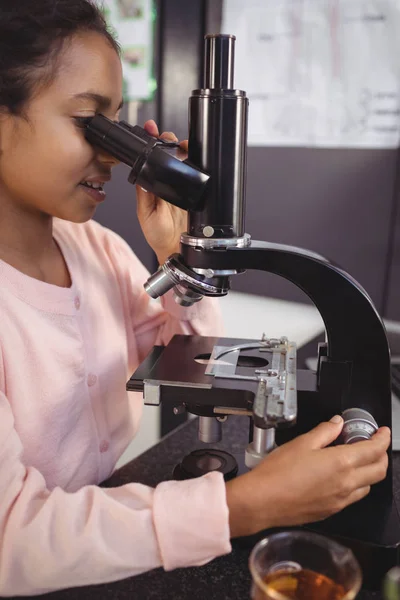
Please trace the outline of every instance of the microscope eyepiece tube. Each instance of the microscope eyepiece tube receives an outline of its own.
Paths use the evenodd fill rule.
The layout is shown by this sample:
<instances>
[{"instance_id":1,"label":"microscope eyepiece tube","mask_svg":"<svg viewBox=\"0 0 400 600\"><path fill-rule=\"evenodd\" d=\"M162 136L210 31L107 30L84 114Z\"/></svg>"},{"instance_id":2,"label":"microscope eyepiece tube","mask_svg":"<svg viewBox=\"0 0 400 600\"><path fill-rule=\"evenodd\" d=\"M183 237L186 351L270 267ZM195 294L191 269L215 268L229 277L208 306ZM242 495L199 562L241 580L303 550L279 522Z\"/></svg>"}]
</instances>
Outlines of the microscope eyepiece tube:
<instances>
[{"instance_id":1,"label":"microscope eyepiece tube","mask_svg":"<svg viewBox=\"0 0 400 600\"><path fill-rule=\"evenodd\" d=\"M188 235L198 238L240 238L244 236L245 201L248 101L245 92L233 88L234 49L235 37L228 35L212 35L205 38L204 88L193 91L189 101L189 161L201 170L210 174L210 181L205 193L203 206L197 211L189 210L188 225Z\"/></svg>"},{"instance_id":2,"label":"microscope eyepiece tube","mask_svg":"<svg viewBox=\"0 0 400 600\"><path fill-rule=\"evenodd\" d=\"M142 128L138 126L133 126L123 121L115 122L100 114L91 118L85 119L85 136L88 142L131 167L129 183L136 183L146 190L185 210L196 210L202 205L204 196L209 180L209 175L191 164L187 159L180 160L179 142L168 142L160 138L156 138L150 135Z\"/></svg>"}]
</instances>

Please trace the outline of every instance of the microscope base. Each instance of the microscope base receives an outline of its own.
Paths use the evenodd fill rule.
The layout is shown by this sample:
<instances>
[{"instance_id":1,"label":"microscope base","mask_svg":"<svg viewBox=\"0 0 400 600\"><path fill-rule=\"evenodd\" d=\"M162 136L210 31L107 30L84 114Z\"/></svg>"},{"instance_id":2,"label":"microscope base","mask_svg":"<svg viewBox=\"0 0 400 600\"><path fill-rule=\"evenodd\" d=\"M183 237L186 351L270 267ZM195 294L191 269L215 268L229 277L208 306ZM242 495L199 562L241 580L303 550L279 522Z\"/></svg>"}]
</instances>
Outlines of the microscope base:
<instances>
[{"instance_id":1,"label":"microscope base","mask_svg":"<svg viewBox=\"0 0 400 600\"><path fill-rule=\"evenodd\" d=\"M384 496L380 497L373 491L366 498L348 507L336 515L322 521L303 526L302 528L330 537L345 546L351 549L359 562L363 573L363 588L369 590L380 590L384 576L391 568L400 564L400 518L394 501L386 500ZM243 453L230 454L219 449L208 449L196 450L186 456L174 470L174 479L189 479L186 469L181 470L182 465L187 462L192 455L202 458L204 452L210 452L209 456L213 457L214 453L223 454L225 459L230 457L238 470L239 475L249 471L244 463ZM233 543L238 546L252 549L257 542L264 537L277 531L269 529L250 536L235 539ZM236 472L224 477L227 480L235 476ZM287 530L293 528L279 528Z\"/></svg>"},{"instance_id":2,"label":"microscope base","mask_svg":"<svg viewBox=\"0 0 400 600\"><path fill-rule=\"evenodd\" d=\"M374 531L371 531L371 521L369 517L369 508L360 506L365 502L361 501L338 514L324 521L304 526L303 528L329 537L333 539L352 550L360 565L363 573L363 579L362 588L369 590L381 590L384 576L393 567L398 565L400 561L400 524L398 512L394 503L385 510L383 508L380 516L375 515ZM261 539L279 530L265 530L254 535L234 540L235 545L251 549ZM377 526L376 520L380 521L381 532ZM352 537L356 529L359 535Z\"/></svg>"}]
</instances>

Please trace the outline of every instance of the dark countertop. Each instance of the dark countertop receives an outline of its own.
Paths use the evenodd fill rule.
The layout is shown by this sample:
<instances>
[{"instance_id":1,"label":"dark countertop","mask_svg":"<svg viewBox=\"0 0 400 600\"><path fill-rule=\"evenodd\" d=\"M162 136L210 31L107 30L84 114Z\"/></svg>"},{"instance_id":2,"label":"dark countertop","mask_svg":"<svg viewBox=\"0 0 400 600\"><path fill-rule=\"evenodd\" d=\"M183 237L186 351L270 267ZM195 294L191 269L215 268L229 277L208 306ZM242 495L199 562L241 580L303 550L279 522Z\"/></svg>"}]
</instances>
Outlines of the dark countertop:
<instances>
[{"instance_id":1,"label":"dark countertop","mask_svg":"<svg viewBox=\"0 0 400 600\"><path fill-rule=\"evenodd\" d=\"M242 545L236 540L231 554L216 559L203 567L180 569L169 572L159 569L134 577L113 583L66 590L46 595L55 600L111 600L196 600L244 600L250 598L250 576L247 564L250 548ZM171 477L174 466L189 452L205 445L198 441L197 430L197 419L182 425L149 450L114 473L112 477L104 484L108 487L118 486L134 481L153 486ZM226 449L235 454L241 454L247 444L248 428L248 419L241 417L230 417L223 427L223 441L212 446ZM397 508L400 504L400 453L394 456L395 490ZM361 591L356 600L382 600L382 595L378 592Z\"/></svg>"}]
</instances>

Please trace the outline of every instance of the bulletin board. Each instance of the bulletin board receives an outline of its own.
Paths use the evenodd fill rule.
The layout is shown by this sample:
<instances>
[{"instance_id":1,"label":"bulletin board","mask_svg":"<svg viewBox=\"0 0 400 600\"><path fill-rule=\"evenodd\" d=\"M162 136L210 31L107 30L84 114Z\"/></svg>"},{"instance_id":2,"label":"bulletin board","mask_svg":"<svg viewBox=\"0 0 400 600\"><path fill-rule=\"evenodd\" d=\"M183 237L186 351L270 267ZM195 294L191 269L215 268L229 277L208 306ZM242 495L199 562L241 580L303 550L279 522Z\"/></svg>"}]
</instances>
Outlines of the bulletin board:
<instances>
[{"instance_id":1,"label":"bulletin board","mask_svg":"<svg viewBox=\"0 0 400 600\"><path fill-rule=\"evenodd\" d=\"M112 32L121 46L121 56L123 71L123 94L125 102L152 100L156 87L156 82L153 70L153 59L156 12L153 0L101 0L100 4L102 8L108 24Z\"/></svg>"}]
</instances>

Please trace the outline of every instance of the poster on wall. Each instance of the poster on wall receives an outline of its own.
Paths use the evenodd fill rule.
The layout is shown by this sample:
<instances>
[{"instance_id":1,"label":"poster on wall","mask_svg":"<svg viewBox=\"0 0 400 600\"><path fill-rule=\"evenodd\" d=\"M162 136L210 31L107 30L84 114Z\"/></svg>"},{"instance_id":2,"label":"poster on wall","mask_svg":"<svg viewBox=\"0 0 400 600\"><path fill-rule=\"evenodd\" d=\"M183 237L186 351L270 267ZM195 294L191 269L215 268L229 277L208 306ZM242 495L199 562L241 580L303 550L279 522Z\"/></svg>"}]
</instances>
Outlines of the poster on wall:
<instances>
[{"instance_id":1,"label":"poster on wall","mask_svg":"<svg viewBox=\"0 0 400 600\"><path fill-rule=\"evenodd\" d=\"M400 0L245 0L223 0L222 32L236 35L235 87L246 91L250 99L249 126L249 145L258 146L356 147L363 148L395 148L399 146L400 130Z\"/></svg>"},{"instance_id":2,"label":"poster on wall","mask_svg":"<svg viewBox=\"0 0 400 600\"><path fill-rule=\"evenodd\" d=\"M155 11L153 0L99 0L99 4L102 8L108 24L121 46L121 55L123 70L124 86L123 95L126 102L152 99L156 88L156 84L153 74L153 51L154 45Z\"/></svg>"}]
</instances>

